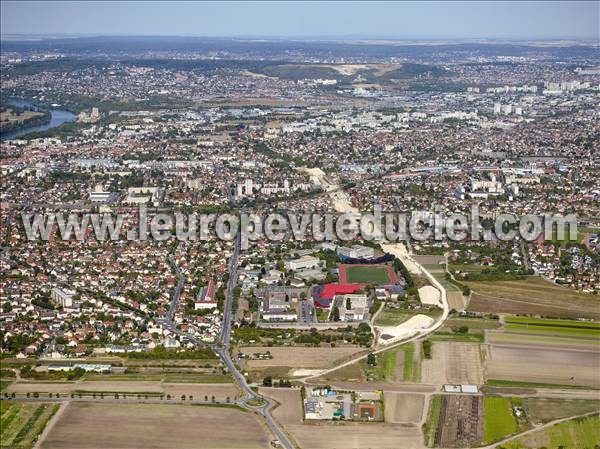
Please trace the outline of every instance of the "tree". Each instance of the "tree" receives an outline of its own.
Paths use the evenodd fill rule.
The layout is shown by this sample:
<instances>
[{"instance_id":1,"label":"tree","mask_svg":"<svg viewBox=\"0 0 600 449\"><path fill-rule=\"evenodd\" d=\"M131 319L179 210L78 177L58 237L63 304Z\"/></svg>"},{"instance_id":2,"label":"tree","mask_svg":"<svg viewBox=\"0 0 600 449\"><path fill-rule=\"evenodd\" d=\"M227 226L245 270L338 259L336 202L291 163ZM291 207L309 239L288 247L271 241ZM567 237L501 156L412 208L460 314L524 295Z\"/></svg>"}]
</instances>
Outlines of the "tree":
<instances>
[{"instance_id":1,"label":"tree","mask_svg":"<svg viewBox=\"0 0 600 449\"><path fill-rule=\"evenodd\" d=\"M341 321L340 320L339 308L336 304L333 308L332 313L332 321L337 322Z\"/></svg>"},{"instance_id":2,"label":"tree","mask_svg":"<svg viewBox=\"0 0 600 449\"><path fill-rule=\"evenodd\" d=\"M273 383L272 378L271 376L268 376L263 379L263 386L267 387L271 387Z\"/></svg>"},{"instance_id":3,"label":"tree","mask_svg":"<svg viewBox=\"0 0 600 449\"><path fill-rule=\"evenodd\" d=\"M374 353L369 353L367 359L367 363L371 366L375 366L377 363L376 357Z\"/></svg>"}]
</instances>

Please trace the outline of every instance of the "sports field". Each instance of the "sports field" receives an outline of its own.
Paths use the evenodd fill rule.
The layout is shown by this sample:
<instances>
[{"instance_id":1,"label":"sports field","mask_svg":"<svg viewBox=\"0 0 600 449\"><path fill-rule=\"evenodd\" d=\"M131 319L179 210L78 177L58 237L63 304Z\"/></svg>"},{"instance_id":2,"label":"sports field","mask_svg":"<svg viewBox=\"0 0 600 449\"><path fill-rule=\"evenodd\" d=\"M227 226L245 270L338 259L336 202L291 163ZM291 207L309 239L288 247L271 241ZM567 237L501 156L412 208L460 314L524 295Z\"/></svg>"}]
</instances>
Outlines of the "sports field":
<instances>
[{"instance_id":1,"label":"sports field","mask_svg":"<svg viewBox=\"0 0 600 449\"><path fill-rule=\"evenodd\" d=\"M341 284L351 283L352 284L373 284L378 285L395 283L395 276L392 268L387 265L349 265L343 264L339 266L339 278Z\"/></svg>"}]
</instances>

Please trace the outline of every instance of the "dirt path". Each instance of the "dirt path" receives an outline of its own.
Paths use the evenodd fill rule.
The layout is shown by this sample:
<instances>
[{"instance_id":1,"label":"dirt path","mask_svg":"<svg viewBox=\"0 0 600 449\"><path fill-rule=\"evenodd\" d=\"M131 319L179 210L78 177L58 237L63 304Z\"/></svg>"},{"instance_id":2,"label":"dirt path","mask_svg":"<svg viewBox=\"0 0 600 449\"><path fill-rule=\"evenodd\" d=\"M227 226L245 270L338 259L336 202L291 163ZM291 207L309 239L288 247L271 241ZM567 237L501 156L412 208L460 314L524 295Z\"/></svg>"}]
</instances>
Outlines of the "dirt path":
<instances>
[{"instance_id":1,"label":"dirt path","mask_svg":"<svg viewBox=\"0 0 600 449\"><path fill-rule=\"evenodd\" d=\"M69 406L70 402L64 402L60 404L59 409L50 420L37 440L33 448L34 449L39 449L44 441L47 437L57 422L60 420L66 409Z\"/></svg>"}]
</instances>

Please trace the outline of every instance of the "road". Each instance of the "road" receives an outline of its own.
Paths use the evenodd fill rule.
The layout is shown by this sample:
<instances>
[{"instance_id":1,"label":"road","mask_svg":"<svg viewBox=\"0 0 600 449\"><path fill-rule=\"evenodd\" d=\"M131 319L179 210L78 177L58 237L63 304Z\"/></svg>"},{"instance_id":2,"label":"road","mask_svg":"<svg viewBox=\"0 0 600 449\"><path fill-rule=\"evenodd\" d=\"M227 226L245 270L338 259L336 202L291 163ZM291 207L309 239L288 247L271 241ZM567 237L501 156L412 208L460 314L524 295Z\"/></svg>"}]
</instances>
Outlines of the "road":
<instances>
[{"instance_id":1,"label":"road","mask_svg":"<svg viewBox=\"0 0 600 449\"><path fill-rule=\"evenodd\" d=\"M168 256L168 260L175 273L178 280L175 290L173 294L167 315L167 319L172 322L182 290L184 281L184 278L180 270L172 256Z\"/></svg>"},{"instance_id":2,"label":"road","mask_svg":"<svg viewBox=\"0 0 600 449\"><path fill-rule=\"evenodd\" d=\"M229 277L226 298L223 313L223 320L220 338L220 345L212 347L233 376L236 382L245 395L239 402L241 406L255 411L262 415L271 431L279 441L280 445L286 449L293 449L294 445L289 440L287 436L271 415L271 409L276 405L274 401L255 392L249 386L245 377L238 369L231 357L229 345L230 341L233 312L233 293L237 283L237 270L241 241L238 234L235 244L234 249L229 261ZM263 403L258 406L253 406L250 401L258 404Z\"/></svg>"},{"instance_id":3,"label":"road","mask_svg":"<svg viewBox=\"0 0 600 449\"><path fill-rule=\"evenodd\" d=\"M287 436L271 415L271 409L277 404L273 400L254 392L248 384L246 379L232 360L230 353L230 342L233 317L233 304L234 290L237 284L237 272L241 243L239 234L236 239L233 251L230 257L228 269L229 277L223 311L223 321L218 344L208 345L189 334L178 329L173 319L176 307L183 285L183 276L174 261L170 258L169 260L178 278L178 283L176 287L166 319L158 320L164 328L198 345L210 347L225 365L244 395L235 404L258 413L265 419L266 423L273 434L279 440L280 446L286 449L294 449L294 445L289 440Z\"/></svg>"}]
</instances>

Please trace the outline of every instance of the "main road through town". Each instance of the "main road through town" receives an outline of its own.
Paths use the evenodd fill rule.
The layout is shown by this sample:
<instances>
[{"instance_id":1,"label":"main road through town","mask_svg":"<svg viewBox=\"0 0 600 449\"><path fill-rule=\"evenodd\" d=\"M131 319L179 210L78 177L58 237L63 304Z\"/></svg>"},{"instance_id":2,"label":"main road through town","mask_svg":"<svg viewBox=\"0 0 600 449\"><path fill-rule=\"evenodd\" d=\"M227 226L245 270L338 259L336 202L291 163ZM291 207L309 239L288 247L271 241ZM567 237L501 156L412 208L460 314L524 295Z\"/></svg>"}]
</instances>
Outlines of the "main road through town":
<instances>
[{"instance_id":1,"label":"main road through town","mask_svg":"<svg viewBox=\"0 0 600 449\"><path fill-rule=\"evenodd\" d=\"M223 311L223 320L220 338L220 345L213 346L213 349L221 359L233 376L241 389L244 393L241 403L247 408L254 410L262 415L271 431L279 441L279 444L286 449L293 449L294 447L284 432L273 418L270 412L275 405L274 401L257 393L250 388L245 377L239 370L233 361L229 352L230 346L231 327L232 323L234 289L237 283L237 269L241 243L239 234L236 239L234 249L229 261L229 275L226 298ZM252 403L259 404L253 407Z\"/></svg>"}]
</instances>

